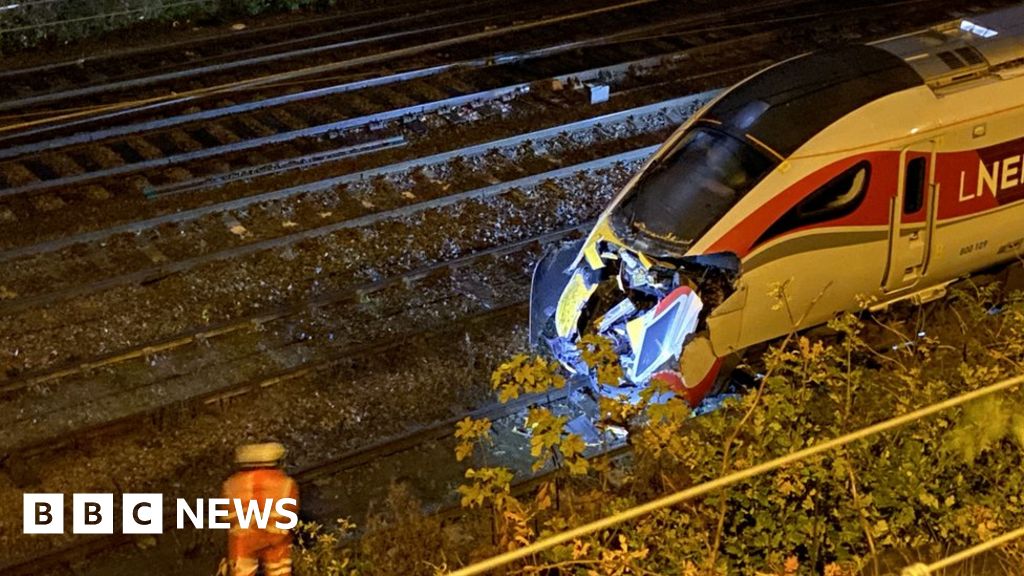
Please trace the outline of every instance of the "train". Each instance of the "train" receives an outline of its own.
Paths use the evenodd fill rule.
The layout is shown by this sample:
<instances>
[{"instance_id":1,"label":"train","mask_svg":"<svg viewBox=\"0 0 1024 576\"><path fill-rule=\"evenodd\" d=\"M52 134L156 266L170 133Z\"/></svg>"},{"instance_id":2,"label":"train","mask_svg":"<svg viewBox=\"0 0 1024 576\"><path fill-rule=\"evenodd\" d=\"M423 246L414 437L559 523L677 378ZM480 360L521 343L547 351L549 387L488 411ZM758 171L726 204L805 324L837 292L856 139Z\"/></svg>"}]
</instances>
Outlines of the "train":
<instances>
[{"instance_id":1,"label":"train","mask_svg":"<svg viewBox=\"0 0 1024 576\"><path fill-rule=\"evenodd\" d=\"M610 340L623 367L622 387L637 387L659 378L694 406L710 394L748 348L824 322L845 311L884 307L906 300L919 304L942 297L952 282L1021 257L1024 239L1024 6L1015 6L871 43L845 45L797 56L766 68L717 95L674 132L610 202L586 237L550 250L538 261L531 281L529 337L532 345L557 358L571 373L587 372L576 343L592 332Z\"/></svg>"}]
</instances>

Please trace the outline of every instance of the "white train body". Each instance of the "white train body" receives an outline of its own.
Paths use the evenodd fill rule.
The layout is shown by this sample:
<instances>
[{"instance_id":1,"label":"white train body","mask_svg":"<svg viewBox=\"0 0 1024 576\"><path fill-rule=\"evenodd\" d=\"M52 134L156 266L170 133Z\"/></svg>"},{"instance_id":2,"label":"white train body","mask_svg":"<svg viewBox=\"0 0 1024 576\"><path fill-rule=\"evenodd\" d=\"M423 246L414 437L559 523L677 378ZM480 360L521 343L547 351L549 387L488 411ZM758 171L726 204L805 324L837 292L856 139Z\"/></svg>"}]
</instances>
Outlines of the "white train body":
<instances>
[{"instance_id":1,"label":"white train body","mask_svg":"<svg viewBox=\"0 0 1024 576\"><path fill-rule=\"evenodd\" d=\"M536 342L545 341L568 366L573 364L570 345L585 331L596 330L616 341L629 379L639 384L654 374L666 377L695 403L707 393L725 358L745 348L830 319L842 311L855 310L867 299L881 305L908 298L923 300L941 295L947 283L1024 254L1024 7L1017 7L879 42L798 57L769 68L724 92L680 128L616 197L582 245L572 247L572 256L551 257L541 262L535 279L531 334ZM707 278L715 278L719 294L709 297ZM658 340L662 349L642 350L645 341ZM781 287L789 306L777 306ZM657 322L672 307L676 317ZM600 288L614 279L615 288Z\"/></svg>"}]
</instances>

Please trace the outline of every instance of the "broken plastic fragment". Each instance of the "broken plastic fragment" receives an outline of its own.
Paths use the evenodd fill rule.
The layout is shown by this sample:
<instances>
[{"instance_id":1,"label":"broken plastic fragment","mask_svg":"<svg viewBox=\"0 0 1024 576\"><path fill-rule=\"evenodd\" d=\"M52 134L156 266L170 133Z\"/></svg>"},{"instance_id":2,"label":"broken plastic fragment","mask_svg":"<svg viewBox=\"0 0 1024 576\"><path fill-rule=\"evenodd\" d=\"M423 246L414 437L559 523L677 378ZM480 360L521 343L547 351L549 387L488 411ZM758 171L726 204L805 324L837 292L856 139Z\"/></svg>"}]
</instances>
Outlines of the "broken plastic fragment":
<instances>
[{"instance_id":1,"label":"broken plastic fragment","mask_svg":"<svg viewBox=\"0 0 1024 576\"><path fill-rule=\"evenodd\" d=\"M636 312L636 308L629 298L625 298L606 313L601 319L598 326L598 332L602 333L606 332L617 322L623 318Z\"/></svg>"},{"instance_id":2,"label":"broken plastic fragment","mask_svg":"<svg viewBox=\"0 0 1024 576\"><path fill-rule=\"evenodd\" d=\"M673 291L654 308L627 324L627 329L633 354L632 361L627 371L627 377L634 382L646 382L656 370L679 353L687 336L695 331L699 313L703 307L702 300L687 286L680 286Z\"/></svg>"},{"instance_id":3,"label":"broken plastic fragment","mask_svg":"<svg viewBox=\"0 0 1024 576\"><path fill-rule=\"evenodd\" d=\"M557 335L564 338L572 335L576 330L576 323L582 310L598 285L588 286L583 273L579 270L569 282L564 291L560 300L555 319Z\"/></svg>"}]
</instances>

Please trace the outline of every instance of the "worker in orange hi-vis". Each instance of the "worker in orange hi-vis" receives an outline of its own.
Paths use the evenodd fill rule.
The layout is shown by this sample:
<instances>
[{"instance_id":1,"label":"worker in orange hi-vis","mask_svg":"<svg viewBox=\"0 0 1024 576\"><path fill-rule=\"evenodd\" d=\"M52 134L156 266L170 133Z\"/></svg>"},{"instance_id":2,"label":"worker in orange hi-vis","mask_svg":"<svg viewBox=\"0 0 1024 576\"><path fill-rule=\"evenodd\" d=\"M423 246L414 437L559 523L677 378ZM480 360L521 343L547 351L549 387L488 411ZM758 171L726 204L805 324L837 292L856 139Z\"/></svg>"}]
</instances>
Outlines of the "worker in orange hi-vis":
<instances>
[{"instance_id":1,"label":"worker in orange hi-vis","mask_svg":"<svg viewBox=\"0 0 1024 576\"><path fill-rule=\"evenodd\" d=\"M264 576L291 576L291 530L277 528L276 523L288 524L292 519L280 514L278 501L287 498L295 499L295 506L283 505L297 516L298 510L298 488L296 482L283 471L281 463L285 453L284 447L277 443L243 445L236 450L236 464L240 469L225 482L223 487L224 497L231 500L229 520L231 526L228 537L228 563L231 576L255 576L262 562ZM260 512L269 509L269 519L264 528L259 528L250 514L247 523L240 523L234 507L234 499L239 499L243 511L254 505Z\"/></svg>"}]
</instances>

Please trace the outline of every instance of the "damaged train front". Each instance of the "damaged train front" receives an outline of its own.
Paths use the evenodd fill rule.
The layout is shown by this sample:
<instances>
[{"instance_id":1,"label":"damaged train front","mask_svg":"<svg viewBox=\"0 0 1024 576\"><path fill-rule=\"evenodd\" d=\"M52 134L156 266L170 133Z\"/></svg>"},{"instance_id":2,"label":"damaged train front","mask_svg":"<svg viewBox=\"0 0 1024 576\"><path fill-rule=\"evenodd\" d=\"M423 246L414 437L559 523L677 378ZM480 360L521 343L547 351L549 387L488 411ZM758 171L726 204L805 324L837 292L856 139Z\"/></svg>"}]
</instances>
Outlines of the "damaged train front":
<instances>
[{"instance_id":1,"label":"damaged train front","mask_svg":"<svg viewBox=\"0 0 1024 576\"><path fill-rule=\"evenodd\" d=\"M715 356L707 332L706 315L730 291L735 271L729 259L718 259L710 264L696 259L674 259L654 258L625 246L612 235L603 235L595 232L588 240L570 244L548 254L536 267L531 298L531 344L549 352L572 374L589 373L576 344L585 334L595 334L609 340L621 363L623 379L619 387L603 386L602 392L609 395L634 394L654 378L662 380L692 405L697 405L710 390L723 361Z\"/></svg>"},{"instance_id":2,"label":"damaged train front","mask_svg":"<svg viewBox=\"0 0 1024 576\"><path fill-rule=\"evenodd\" d=\"M695 406L711 391L726 359L716 354L706 319L735 292L740 272L740 261L732 252L704 253L692 249L715 226L728 219L729 212L776 164L741 137L698 124L674 138L616 198L586 239L570 243L548 253L535 268L531 296L530 343L549 352L572 373L589 373L576 344L581 337L592 333L610 340L619 358L624 376L620 390L602 391L616 395L641 388L653 379L660 379Z\"/></svg>"}]
</instances>

